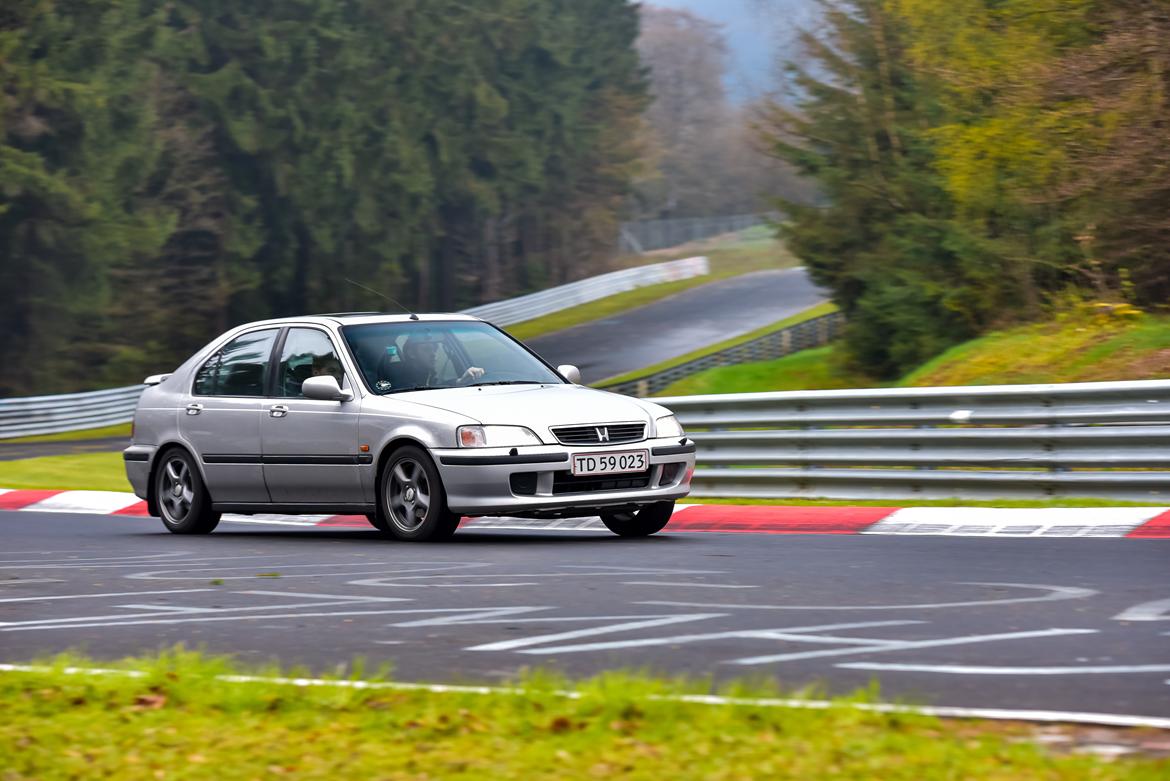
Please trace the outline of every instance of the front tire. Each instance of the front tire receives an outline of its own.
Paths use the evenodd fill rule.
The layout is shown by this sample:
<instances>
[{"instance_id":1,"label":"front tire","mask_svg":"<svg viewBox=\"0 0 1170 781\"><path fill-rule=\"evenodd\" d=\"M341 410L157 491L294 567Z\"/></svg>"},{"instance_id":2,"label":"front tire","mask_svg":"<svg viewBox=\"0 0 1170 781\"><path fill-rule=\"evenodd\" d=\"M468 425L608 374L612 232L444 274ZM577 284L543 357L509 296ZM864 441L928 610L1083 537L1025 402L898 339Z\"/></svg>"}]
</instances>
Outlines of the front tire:
<instances>
[{"instance_id":1,"label":"front tire","mask_svg":"<svg viewBox=\"0 0 1170 781\"><path fill-rule=\"evenodd\" d=\"M375 526L387 532L397 539L407 541L433 541L446 539L453 535L460 521L460 516L450 512L446 504L446 497L438 471L428 454L417 446L405 446L396 450L389 459L380 477L379 506Z\"/></svg>"},{"instance_id":2,"label":"front tire","mask_svg":"<svg viewBox=\"0 0 1170 781\"><path fill-rule=\"evenodd\" d=\"M210 496L192 457L184 450L175 448L165 452L162 456L155 475L155 497L160 516L167 530L176 534L208 534L216 528L220 520L220 513L213 512Z\"/></svg>"},{"instance_id":3,"label":"front tire","mask_svg":"<svg viewBox=\"0 0 1170 781\"><path fill-rule=\"evenodd\" d=\"M656 533L665 527L671 519L675 505L675 501L664 501L644 506L633 512L624 512L602 513L601 518L606 527L617 535L625 537L645 537Z\"/></svg>"}]
</instances>

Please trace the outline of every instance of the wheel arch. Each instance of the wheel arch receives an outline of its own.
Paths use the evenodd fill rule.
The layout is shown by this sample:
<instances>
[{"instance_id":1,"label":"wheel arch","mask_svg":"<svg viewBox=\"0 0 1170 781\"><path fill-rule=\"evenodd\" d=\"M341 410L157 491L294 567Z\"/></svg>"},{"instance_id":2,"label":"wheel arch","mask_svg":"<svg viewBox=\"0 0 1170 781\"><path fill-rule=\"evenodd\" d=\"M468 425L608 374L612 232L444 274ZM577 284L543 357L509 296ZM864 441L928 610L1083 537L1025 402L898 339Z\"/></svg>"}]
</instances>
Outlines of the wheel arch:
<instances>
[{"instance_id":1,"label":"wheel arch","mask_svg":"<svg viewBox=\"0 0 1170 781\"><path fill-rule=\"evenodd\" d=\"M199 473L200 478L204 486L208 484L204 473L202 461L187 444L181 441L167 441L159 445L151 462L147 483L147 509L151 516L160 517L158 502L156 480L159 468L164 456L168 452L175 449L184 451L191 459Z\"/></svg>"}]
</instances>

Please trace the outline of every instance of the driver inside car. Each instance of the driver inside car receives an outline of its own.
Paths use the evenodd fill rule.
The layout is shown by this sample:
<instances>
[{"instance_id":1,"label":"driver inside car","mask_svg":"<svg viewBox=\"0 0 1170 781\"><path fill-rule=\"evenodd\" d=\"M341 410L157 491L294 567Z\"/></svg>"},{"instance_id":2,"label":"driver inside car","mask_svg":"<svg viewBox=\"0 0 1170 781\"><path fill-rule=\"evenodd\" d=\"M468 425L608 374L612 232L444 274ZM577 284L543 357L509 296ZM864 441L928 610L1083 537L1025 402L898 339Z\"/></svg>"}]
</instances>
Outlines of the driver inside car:
<instances>
[{"instance_id":1,"label":"driver inside car","mask_svg":"<svg viewBox=\"0 0 1170 781\"><path fill-rule=\"evenodd\" d=\"M444 384L440 380L436 362L439 344L436 340L413 337L407 339L403 345L403 367L406 371L408 385L415 387L431 387ZM481 378L486 373L482 367L470 366L454 381L454 385L465 385Z\"/></svg>"}]
</instances>

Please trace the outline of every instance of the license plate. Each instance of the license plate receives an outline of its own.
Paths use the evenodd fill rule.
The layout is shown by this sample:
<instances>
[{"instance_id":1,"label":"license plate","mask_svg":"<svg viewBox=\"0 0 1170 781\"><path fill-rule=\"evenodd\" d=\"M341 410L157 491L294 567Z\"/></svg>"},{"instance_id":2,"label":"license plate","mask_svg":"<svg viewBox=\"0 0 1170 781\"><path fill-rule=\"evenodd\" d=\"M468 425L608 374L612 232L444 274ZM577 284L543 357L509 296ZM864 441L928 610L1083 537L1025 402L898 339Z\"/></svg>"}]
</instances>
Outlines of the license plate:
<instances>
[{"instance_id":1,"label":"license plate","mask_svg":"<svg viewBox=\"0 0 1170 781\"><path fill-rule=\"evenodd\" d=\"M628 473L645 471L648 467L648 450L643 450L633 451L580 454L574 455L572 461L572 474L578 476Z\"/></svg>"}]
</instances>

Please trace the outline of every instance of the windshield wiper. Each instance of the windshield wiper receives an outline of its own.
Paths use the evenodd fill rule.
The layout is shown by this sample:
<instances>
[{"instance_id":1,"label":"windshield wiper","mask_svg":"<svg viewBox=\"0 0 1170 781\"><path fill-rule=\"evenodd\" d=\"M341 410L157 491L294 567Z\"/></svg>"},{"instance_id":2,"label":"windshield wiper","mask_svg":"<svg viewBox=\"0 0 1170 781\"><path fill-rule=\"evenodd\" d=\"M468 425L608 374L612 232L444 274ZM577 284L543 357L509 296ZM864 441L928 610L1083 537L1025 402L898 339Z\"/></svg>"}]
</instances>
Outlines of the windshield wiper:
<instances>
[{"instance_id":1,"label":"windshield wiper","mask_svg":"<svg viewBox=\"0 0 1170 781\"><path fill-rule=\"evenodd\" d=\"M478 387L483 386L506 385L537 384L546 384L546 382L529 380L509 380L507 381L495 381L474 383L464 387Z\"/></svg>"},{"instance_id":2,"label":"windshield wiper","mask_svg":"<svg viewBox=\"0 0 1170 781\"><path fill-rule=\"evenodd\" d=\"M416 386L404 388L395 388L384 392L379 395L389 395L406 392L426 390L445 389L456 387L447 385L437 386L423 385L425 386Z\"/></svg>"}]
</instances>

